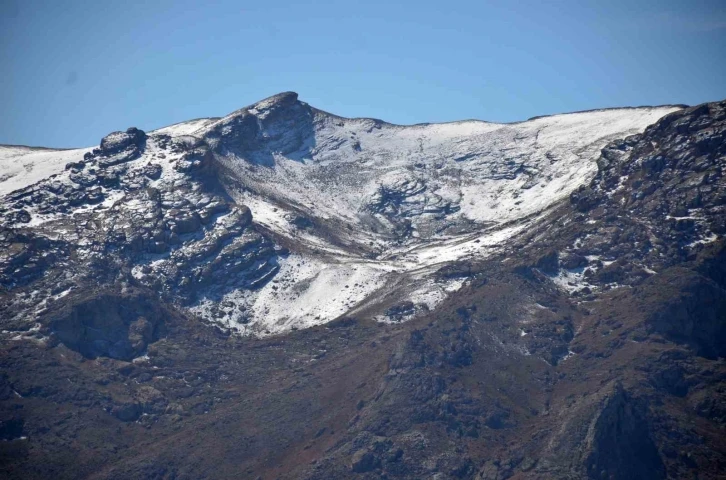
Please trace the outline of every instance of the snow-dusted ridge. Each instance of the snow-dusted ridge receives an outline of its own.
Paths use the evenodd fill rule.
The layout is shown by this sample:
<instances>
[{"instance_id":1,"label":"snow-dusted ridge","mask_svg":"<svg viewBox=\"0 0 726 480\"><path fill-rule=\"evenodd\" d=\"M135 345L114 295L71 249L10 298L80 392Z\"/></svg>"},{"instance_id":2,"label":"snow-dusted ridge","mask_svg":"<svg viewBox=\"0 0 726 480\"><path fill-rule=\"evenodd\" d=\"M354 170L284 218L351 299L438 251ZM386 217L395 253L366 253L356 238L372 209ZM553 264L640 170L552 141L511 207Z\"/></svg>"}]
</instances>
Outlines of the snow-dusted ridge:
<instances>
[{"instance_id":1,"label":"snow-dusted ridge","mask_svg":"<svg viewBox=\"0 0 726 480\"><path fill-rule=\"evenodd\" d=\"M477 121L397 126L370 119L345 119L322 112L295 100L280 113L274 97L222 119L198 131L194 135L217 137L215 130L231 128L235 121L252 115L263 124L259 134L274 143L272 151L253 149L232 152L222 149L221 159L244 183L247 201L252 194L282 204L294 205L323 220L334 218L359 228L371 221L382 231L391 229L391 223L411 220L408 237L433 238L451 232L476 229L482 224L501 223L540 211L566 195L591 177L597 169L592 160L609 140L636 133L677 107L606 110L551 116L513 124L500 124ZM268 114L282 118L265 126ZM381 194L397 197L381 201Z\"/></svg>"},{"instance_id":2,"label":"snow-dusted ridge","mask_svg":"<svg viewBox=\"0 0 726 480\"><path fill-rule=\"evenodd\" d=\"M125 163L128 173L157 168L161 175L148 186L170 190L186 181L181 153L169 154L164 138L194 137L214 157L221 184L233 200L250 208L253 221L278 244L285 245L292 253L275 258L270 280L257 289L213 289L186 308L204 318L245 333L264 335L324 323L344 315L364 313L386 321L403 319L432 308L463 284L461 279L437 280L432 273L449 262L490 255L545 214L550 208L592 177L597 169L594 161L607 142L639 132L679 106L609 109L541 117L510 124L470 121L402 126L371 119L339 117L314 108L287 91L220 118L196 119L151 131L139 157ZM71 181L64 165L81 160L90 149L33 152L0 146L0 196L52 176ZM123 194L102 192L107 200L88 211L102 212L117 205L127 208ZM143 283L144 271L155 272L153 259L145 266L134 267L133 275ZM31 226L57 218L32 212ZM391 316L390 306L412 303Z\"/></svg>"},{"instance_id":3,"label":"snow-dusted ridge","mask_svg":"<svg viewBox=\"0 0 726 480\"><path fill-rule=\"evenodd\" d=\"M151 131L150 134L161 134L173 136L193 135L198 130L220 119L217 117L209 117L207 118L199 118L177 123Z\"/></svg>"},{"instance_id":4,"label":"snow-dusted ridge","mask_svg":"<svg viewBox=\"0 0 726 480\"><path fill-rule=\"evenodd\" d=\"M460 280L433 280L433 272L448 262L490 255L596 173L595 160L606 142L637 133L679 106L612 109L548 116L511 124L470 121L402 126L365 118L343 118L310 107L289 91L235 112L193 133L212 145L218 159L233 180L226 182L229 194L252 210L254 221L291 246L296 253L282 260L277 279L255 292L229 293L224 301L243 303L256 319L241 328L263 334L323 323L345 314L377 313L383 321L388 306L410 299L416 304L413 313L433 308L449 293L463 285ZM196 310L204 315L204 301Z\"/></svg>"}]
</instances>

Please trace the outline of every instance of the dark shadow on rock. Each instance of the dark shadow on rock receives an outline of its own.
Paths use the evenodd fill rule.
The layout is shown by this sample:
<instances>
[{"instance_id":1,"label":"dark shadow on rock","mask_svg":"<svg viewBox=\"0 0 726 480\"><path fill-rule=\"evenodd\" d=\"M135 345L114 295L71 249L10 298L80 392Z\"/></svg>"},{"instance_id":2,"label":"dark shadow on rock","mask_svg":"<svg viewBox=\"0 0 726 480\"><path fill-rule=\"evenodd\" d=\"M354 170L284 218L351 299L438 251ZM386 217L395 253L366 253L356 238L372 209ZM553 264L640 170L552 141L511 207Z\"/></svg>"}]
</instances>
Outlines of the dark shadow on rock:
<instances>
[{"instance_id":1,"label":"dark shadow on rock","mask_svg":"<svg viewBox=\"0 0 726 480\"><path fill-rule=\"evenodd\" d=\"M315 146L314 125L314 111L308 104L298 101L297 93L287 92L272 97L240 110L226 117L216 124L213 129L204 135L204 139L213 149L214 153L224 156L234 156L245 160L253 164L274 168L275 164L274 154L279 154L291 160L302 162L309 157Z\"/></svg>"},{"instance_id":2,"label":"dark shadow on rock","mask_svg":"<svg viewBox=\"0 0 726 480\"><path fill-rule=\"evenodd\" d=\"M592 451L586 461L589 479L616 478L626 480L665 479L665 469L655 445L650 435L644 402L633 398L620 388L616 388L615 392L609 397L594 426Z\"/></svg>"},{"instance_id":3,"label":"dark shadow on rock","mask_svg":"<svg viewBox=\"0 0 726 480\"><path fill-rule=\"evenodd\" d=\"M103 356L124 360L129 360L142 354L148 345L163 336L165 320L174 314L159 304L158 300L139 293L125 294L108 291L95 293L70 301L50 315L49 323L52 332L59 341L88 358Z\"/></svg>"}]
</instances>

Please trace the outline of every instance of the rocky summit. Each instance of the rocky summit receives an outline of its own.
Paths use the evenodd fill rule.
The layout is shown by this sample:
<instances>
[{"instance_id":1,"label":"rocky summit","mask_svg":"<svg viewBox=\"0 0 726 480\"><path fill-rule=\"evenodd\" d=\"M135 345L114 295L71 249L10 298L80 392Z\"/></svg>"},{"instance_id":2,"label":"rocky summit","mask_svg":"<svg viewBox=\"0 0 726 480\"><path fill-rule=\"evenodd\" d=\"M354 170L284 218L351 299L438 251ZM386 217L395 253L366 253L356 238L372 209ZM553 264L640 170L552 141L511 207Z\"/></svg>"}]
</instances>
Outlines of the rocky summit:
<instances>
[{"instance_id":1,"label":"rocky summit","mask_svg":"<svg viewBox=\"0 0 726 480\"><path fill-rule=\"evenodd\" d=\"M106 135L97 147L69 150L0 145L0 471L3 478L174 479L221 478L280 479L599 479L724 478L726 459L726 101L687 107L682 105L597 110L535 118L509 125L477 121L401 126L374 119L344 118L313 108L288 91L223 116L197 119L146 132L133 127Z\"/></svg>"}]
</instances>

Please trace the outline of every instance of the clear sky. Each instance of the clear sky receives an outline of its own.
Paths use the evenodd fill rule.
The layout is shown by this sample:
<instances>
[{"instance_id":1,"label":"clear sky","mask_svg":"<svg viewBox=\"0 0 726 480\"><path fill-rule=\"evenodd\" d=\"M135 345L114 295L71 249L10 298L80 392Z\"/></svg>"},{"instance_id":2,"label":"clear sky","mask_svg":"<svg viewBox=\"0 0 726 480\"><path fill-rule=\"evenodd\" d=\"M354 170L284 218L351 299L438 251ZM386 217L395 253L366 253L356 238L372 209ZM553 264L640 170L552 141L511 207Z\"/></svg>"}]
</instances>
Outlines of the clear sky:
<instances>
[{"instance_id":1,"label":"clear sky","mask_svg":"<svg viewBox=\"0 0 726 480\"><path fill-rule=\"evenodd\" d=\"M518 121L537 115L604 107L675 103L693 104L726 98L726 0L604 0L501 1L469 0L364 1L322 0L305 2L284 0L211 1L0 0L0 143L69 147L94 145L108 132L133 126L147 130L196 117L219 116L281 91L294 90L309 104L340 115L374 117L401 124L475 118L492 121Z\"/></svg>"}]
</instances>

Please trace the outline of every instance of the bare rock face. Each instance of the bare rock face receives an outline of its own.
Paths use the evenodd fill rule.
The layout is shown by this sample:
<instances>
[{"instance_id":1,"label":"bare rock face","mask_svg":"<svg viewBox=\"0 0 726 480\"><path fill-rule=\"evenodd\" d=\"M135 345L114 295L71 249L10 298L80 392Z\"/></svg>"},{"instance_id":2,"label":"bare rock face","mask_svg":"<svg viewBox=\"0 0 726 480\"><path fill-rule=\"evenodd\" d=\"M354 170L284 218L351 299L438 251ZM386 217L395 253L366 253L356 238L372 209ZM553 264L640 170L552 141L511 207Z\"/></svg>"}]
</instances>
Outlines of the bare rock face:
<instances>
[{"instance_id":1,"label":"bare rock face","mask_svg":"<svg viewBox=\"0 0 726 480\"><path fill-rule=\"evenodd\" d=\"M124 163L139 158L143 151L146 138L146 133L131 126L126 132L113 132L102 139L100 146L100 152L101 156L98 160L98 164L103 167L107 167Z\"/></svg>"},{"instance_id":2,"label":"bare rock face","mask_svg":"<svg viewBox=\"0 0 726 480\"><path fill-rule=\"evenodd\" d=\"M719 248L725 210L723 195L726 152L722 138L726 129L726 108L723 101L673 112L639 134L611 142L602 151L597 161L598 172L591 182L572 192L569 206L564 206L517 243L523 245L538 237L536 252L545 249L558 253L558 265L541 265L538 258L527 259L524 270L535 268L554 278L572 294L585 297L597 291L641 284L654 274L682 263L696 261L710 249ZM564 220L569 225L557 229L557 235L544 234L545 229Z\"/></svg>"},{"instance_id":3,"label":"bare rock face","mask_svg":"<svg viewBox=\"0 0 726 480\"><path fill-rule=\"evenodd\" d=\"M617 387L606 402L595 423L593 430L589 432L587 440L591 445L592 450L585 462L587 466L588 474L591 478L613 477L627 479L657 479L665 477L665 469L650 433L643 403L630 397Z\"/></svg>"},{"instance_id":4,"label":"bare rock face","mask_svg":"<svg viewBox=\"0 0 726 480\"><path fill-rule=\"evenodd\" d=\"M105 356L121 360L129 360L144 354L148 345L163 335L165 318L169 317L169 312L159 305L155 305L143 296L125 295L118 296L107 293L92 297L67 306L55 312L50 313L48 323L52 332L60 342L89 358Z\"/></svg>"},{"instance_id":5,"label":"bare rock face","mask_svg":"<svg viewBox=\"0 0 726 480\"><path fill-rule=\"evenodd\" d=\"M134 127L132 127L123 132L113 132L102 139L100 146L102 152L108 155L118 153L131 147L140 147L146 139L146 133Z\"/></svg>"},{"instance_id":6,"label":"bare rock face","mask_svg":"<svg viewBox=\"0 0 726 480\"><path fill-rule=\"evenodd\" d=\"M371 452L362 450L353 455L352 460L351 471L358 473L363 473L372 471L380 466L380 460Z\"/></svg>"},{"instance_id":7,"label":"bare rock face","mask_svg":"<svg viewBox=\"0 0 726 480\"><path fill-rule=\"evenodd\" d=\"M131 349L136 352L143 352L147 345L153 340L155 327L153 323L141 315L138 319L130 323L129 328L129 333L128 337Z\"/></svg>"},{"instance_id":8,"label":"bare rock face","mask_svg":"<svg viewBox=\"0 0 726 480\"><path fill-rule=\"evenodd\" d=\"M664 274L667 282L676 286L679 294L666 300L662 305L651 307L649 323L653 329L676 341L691 344L700 355L712 358L723 357L726 353L725 347L726 341L726 290L711 280L683 269L674 269ZM643 286L643 296L656 296L654 289L663 287L652 283Z\"/></svg>"},{"instance_id":9,"label":"bare rock face","mask_svg":"<svg viewBox=\"0 0 726 480\"><path fill-rule=\"evenodd\" d=\"M580 478L612 478L635 479L641 478L656 479L666 478L665 469L651 435L646 405L643 399L632 398L619 384L611 384L592 397L583 399L570 407L570 411L558 413L566 420L550 441L546 451L534 470L544 475L563 476L576 472Z\"/></svg>"},{"instance_id":10,"label":"bare rock face","mask_svg":"<svg viewBox=\"0 0 726 480\"><path fill-rule=\"evenodd\" d=\"M302 159L307 155L307 148L312 145L305 145L312 131L313 111L310 106L298 101L298 95L292 91L276 95L256 104L233 113L215 123L204 135L204 140L212 147L215 152L223 156L238 155L250 162L265 166L274 166L273 151L283 155L292 155Z\"/></svg>"},{"instance_id":11,"label":"bare rock face","mask_svg":"<svg viewBox=\"0 0 726 480\"><path fill-rule=\"evenodd\" d=\"M645 257L650 262L671 264L687 259L715 237L725 232L726 205L723 193L723 173L726 166L726 104L720 102L682 110L668 115L656 124L646 129L644 133L611 143L603 150L598 165L598 174L590 185L580 189L571 195L571 200L578 210L589 212L585 218L620 227L602 239L611 241L609 245L598 246L598 252L612 250L620 258L638 255ZM629 226L626 219L615 219L615 213L619 210L627 211L634 224ZM664 256L664 261L652 257Z\"/></svg>"}]
</instances>

